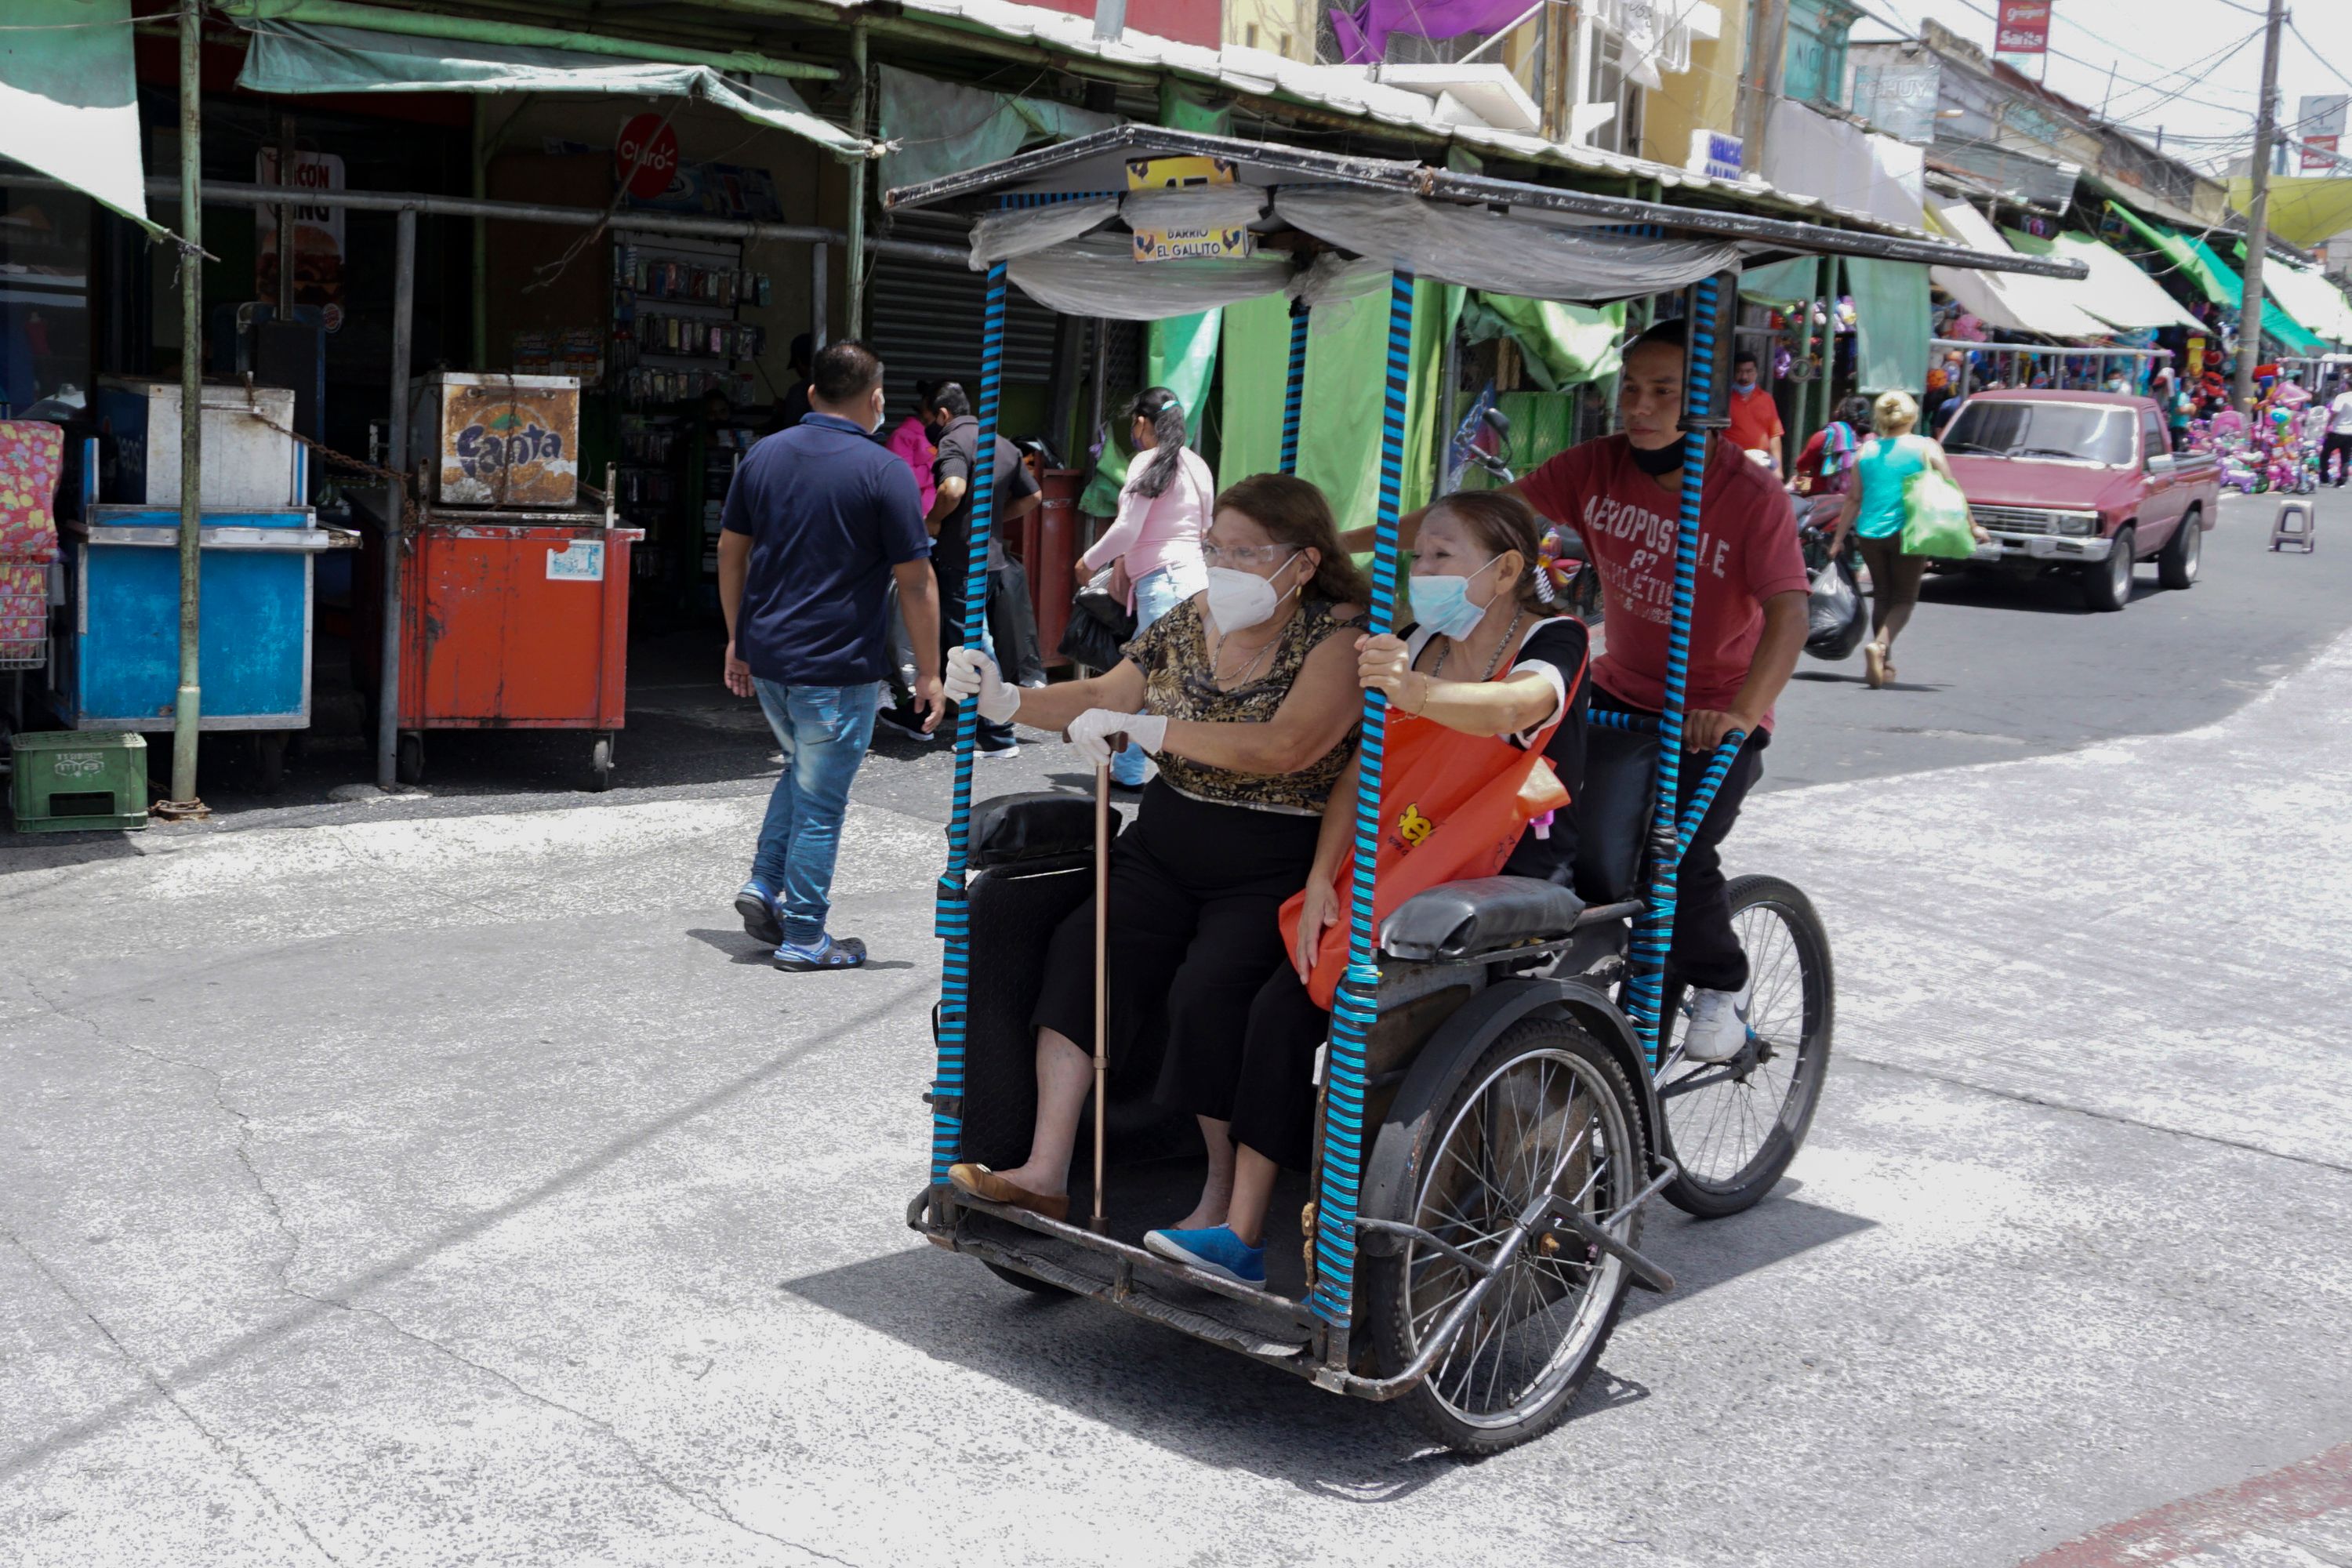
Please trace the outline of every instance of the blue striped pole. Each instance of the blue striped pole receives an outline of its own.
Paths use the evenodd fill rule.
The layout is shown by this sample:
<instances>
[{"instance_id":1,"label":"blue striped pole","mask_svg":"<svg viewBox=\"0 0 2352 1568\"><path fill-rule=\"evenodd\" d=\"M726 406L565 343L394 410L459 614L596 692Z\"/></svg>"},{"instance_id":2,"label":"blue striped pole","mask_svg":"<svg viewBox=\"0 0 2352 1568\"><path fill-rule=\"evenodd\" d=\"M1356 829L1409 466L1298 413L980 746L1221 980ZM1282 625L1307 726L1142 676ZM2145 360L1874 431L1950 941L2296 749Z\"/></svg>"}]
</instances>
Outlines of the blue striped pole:
<instances>
[{"instance_id":1,"label":"blue striped pole","mask_svg":"<svg viewBox=\"0 0 2352 1568\"><path fill-rule=\"evenodd\" d=\"M1678 798L1686 682L1707 443L1704 422L1712 416L1720 279L1710 277L1694 285L1689 293L1688 344L1685 366L1685 430L1675 551L1675 586L1663 708L1659 723L1660 751L1652 836L1653 878L1646 912L1634 930L1627 994L1633 1017L1654 1070L1661 1061L1664 974L1672 942L1679 875Z\"/></svg>"},{"instance_id":2,"label":"blue striped pole","mask_svg":"<svg viewBox=\"0 0 2352 1568\"><path fill-rule=\"evenodd\" d=\"M1380 975L1374 948L1372 905L1387 710L1381 692L1368 688L1363 696L1355 839L1349 904L1349 963L1335 999L1327 1068L1316 1243L1316 1284L1309 1307L1331 1327L1328 1360L1335 1365L1347 1365L1356 1250L1355 1236L1363 1152L1368 1037L1376 1016ZM1373 591L1367 629L1375 635L1391 630L1395 618L1405 414L1414 299L1414 278L1400 271L1392 277L1377 511Z\"/></svg>"},{"instance_id":3,"label":"blue striped pole","mask_svg":"<svg viewBox=\"0 0 2352 1568\"><path fill-rule=\"evenodd\" d=\"M1746 731L1735 730L1728 732L1717 748L1688 808L1681 813L1677 836L1677 858L1687 853L1690 843L1719 790L1746 737Z\"/></svg>"},{"instance_id":4,"label":"blue striped pole","mask_svg":"<svg viewBox=\"0 0 2352 1568\"><path fill-rule=\"evenodd\" d=\"M933 1131L931 1179L934 1185L945 1183L960 1142L970 990L969 910L965 881L969 860L971 784L978 716L975 700L959 704L947 868L938 883L935 931L945 945L940 1004L937 1028L938 1061L932 1088ZM988 269L971 516L965 580L964 616L958 641L975 648L982 642L985 610L986 571L994 496L993 477L1004 330L1006 267L1001 260Z\"/></svg>"},{"instance_id":5,"label":"blue striped pole","mask_svg":"<svg viewBox=\"0 0 2352 1568\"><path fill-rule=\"evenodd\" d=\"M1302 411L1303 384L1307 355L1309 308L1303 300L1293 300L1290 306L1290 332L1279 469L1285 475L1296 475Z\"/></svg>"}]
</instances>

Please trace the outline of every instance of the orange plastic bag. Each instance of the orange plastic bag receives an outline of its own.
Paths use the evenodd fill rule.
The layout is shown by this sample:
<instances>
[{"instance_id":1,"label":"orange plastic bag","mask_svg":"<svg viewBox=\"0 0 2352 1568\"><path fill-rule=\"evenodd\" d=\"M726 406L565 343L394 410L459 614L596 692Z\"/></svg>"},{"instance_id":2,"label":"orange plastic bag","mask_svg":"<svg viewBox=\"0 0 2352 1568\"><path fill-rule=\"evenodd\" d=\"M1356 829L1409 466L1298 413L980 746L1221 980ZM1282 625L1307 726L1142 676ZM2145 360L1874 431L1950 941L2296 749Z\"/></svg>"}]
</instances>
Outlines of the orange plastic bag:
<instances>
[{"instance_id":1,"label":"orange plastic bag","mask_svg":"<svg viewBox=\"0 0 2352 1568\"><path fill-rule=\"evenodd\" d=\"M1504 867L1530 822L1567 805L1570 797L1543 752L1557 725L1547 726L1525 751L1500 738L1468 736L1431 721L1391 710L1388 724L1373 906L1373 930L1398 906L1418 893L1449 881L1495 875ZM1345 917L1353 869L1337 882L1341 918L1324 931L1307 988L1318 1006L1329 1009L1347 963L1348 924ZM1286 901L1278 916L1286 951L1295 952L1303 891Z\"/></svg>"}]
</instances>

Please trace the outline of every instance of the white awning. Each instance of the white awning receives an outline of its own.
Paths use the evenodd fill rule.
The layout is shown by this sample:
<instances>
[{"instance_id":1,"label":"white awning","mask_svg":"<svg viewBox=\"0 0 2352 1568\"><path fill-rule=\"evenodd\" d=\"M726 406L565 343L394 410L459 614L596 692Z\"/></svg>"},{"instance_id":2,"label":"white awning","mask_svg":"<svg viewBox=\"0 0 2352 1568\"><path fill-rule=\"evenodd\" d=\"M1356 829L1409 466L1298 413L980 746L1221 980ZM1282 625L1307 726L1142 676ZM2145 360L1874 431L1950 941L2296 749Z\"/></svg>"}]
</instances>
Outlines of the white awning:
<instances>
[{"instance_id":1,"label":"white awning","mask_svg":"<svg viewBox=\"0 0 2352 1568\"><path fill-rule=\"evenodd\" d=\"M0 31L0 155L69 184L154 234L165 232L148 219L136 97L129 0L8 0Z\"/></svg>"},{"instance_id":2,"label":"white awning","mask_svg":"<svg viewBox=\"0 0 2352 1568\"><path fill-rule=\"evenodd\" d=\"M2065 232L2050 242L2049 255L2084 263L2090 274L2080 282L2063 285L2084 310L2109 324L2111 330L2126 331L2179 326L2194 332L2210 334L2212 331L2174 300L2154 279L2117 251L2086 236Z\"/></svg>"},{"instance_id":3,"label":"white awning","mask_svg":"<svg viewBox=\"0 0 2352 1568\"><path fill-rule=\"evenodd\" d=\"M1990 327L2075 342L2111 336L2114 330L2107 322L2089 315L2069 297L2087 285L2023 274L1999 274L1968 268L1931 268L1931 281ZM1927 205L1931 224L1958 242L1979 250L2004 251L2012 249L1990 222L1964 199L1931 195Z\"/></svg>"}]
</instances>

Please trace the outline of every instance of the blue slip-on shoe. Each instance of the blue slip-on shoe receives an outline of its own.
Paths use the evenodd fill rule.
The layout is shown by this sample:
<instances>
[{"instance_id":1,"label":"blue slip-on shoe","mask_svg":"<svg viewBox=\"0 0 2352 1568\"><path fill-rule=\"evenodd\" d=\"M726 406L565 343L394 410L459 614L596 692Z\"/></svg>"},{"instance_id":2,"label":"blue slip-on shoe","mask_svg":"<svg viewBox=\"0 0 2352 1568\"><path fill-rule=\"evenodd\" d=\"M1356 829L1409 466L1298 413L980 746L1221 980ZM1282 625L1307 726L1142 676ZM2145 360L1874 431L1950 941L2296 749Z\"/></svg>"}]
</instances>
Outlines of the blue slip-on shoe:
<instances>
[{"instance_id":1,"label":"blue slip-on shoe","mask_svg":"<svg viewBox=\"0 0 2352 1568\"><path fill-rule=\"evenodd\" d=\"M1147 1249L1159 1256L1244 1285L1262 1288L1265 1282L1263 1248L1246 1245L1228 1226L1219 1226L1197 1229L1160 1229L1148 1232L1143 1239Z\"/></svg>"},{"instance_id":2,"label":"blue slip-on shoe","mask_svg":"<svg viewBox=\"0 0 2352 1568\"><path fill-rule=\"evenodd\" d=\"M803 947L786 942L779 943L772 956L773 966L791 972L845 969L861 966L866 961L867 952L862 940L852 937L836 939L826 933L812 947Z\"/></svg>"},{"instance_id":3,"label":"blue slip-on shoe","mask_svg":"<svg viewBox=\"0 0 2352 1568\"><path fill-rule=\"evenodd\" d=\"M742 920L745 931L756 941L772 947L781 944L784 939L781 921L775 910L772 896L756 881L747 881L736 897L734 907Z\"/></svg>"}]
</instances>

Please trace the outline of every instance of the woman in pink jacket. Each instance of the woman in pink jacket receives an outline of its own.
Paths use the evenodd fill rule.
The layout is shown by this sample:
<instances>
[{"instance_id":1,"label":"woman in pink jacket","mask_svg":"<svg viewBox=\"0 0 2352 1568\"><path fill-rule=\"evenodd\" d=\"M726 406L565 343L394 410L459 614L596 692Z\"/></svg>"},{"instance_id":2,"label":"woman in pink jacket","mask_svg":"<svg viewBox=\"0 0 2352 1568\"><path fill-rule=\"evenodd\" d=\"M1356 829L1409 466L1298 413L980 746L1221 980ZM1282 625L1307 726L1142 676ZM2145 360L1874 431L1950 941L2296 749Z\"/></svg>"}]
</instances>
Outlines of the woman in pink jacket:
<instances>
[{"instance_id":1,"label":"woman in pink jacket","mask_svg":"<svg viewBox=\"0 0 2352 1568\"><path fill-rule=\"evenodd\" d=\"M1075 575L1083 588L1107 567L1112 568L1111 591L1125 599L1136 617L1138 634L1208 585L1200 543L1212 517L1216 485L1206 462L1186 446L1186 413L1172 391L1155 386L1139 395L1131 408L1131 441L1137 451L1121 490L1116 519L1078 562ZM1146 753L1131 744L1116 754L1111 763L1112 782L1122 789L1139 790L1145 779Z\"/></svg>"}]
</instances>

